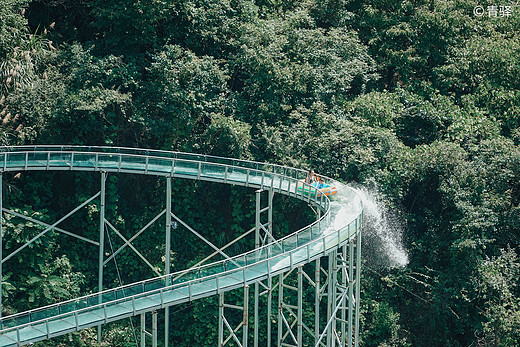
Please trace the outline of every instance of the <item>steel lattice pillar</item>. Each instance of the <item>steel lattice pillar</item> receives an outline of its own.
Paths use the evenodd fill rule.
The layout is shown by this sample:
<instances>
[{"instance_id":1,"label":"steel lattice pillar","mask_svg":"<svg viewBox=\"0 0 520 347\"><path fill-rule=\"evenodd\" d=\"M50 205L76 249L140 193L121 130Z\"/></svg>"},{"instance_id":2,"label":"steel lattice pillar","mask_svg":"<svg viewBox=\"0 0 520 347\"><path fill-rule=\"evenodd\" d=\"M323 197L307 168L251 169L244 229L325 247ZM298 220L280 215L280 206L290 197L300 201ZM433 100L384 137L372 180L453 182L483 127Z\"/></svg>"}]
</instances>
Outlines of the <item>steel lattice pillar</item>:
<instances>
[{"instance_id":1,"label":"steel lattice pillar","mask_svg":"<svg viewBox=\"0 0 520 347\"><path fill-rule=\"evenodd\" d=\"M328 267L326 271L323 267L320 271L326 274L327 292L327 322L320 335L315 335L317 339L314 346L325 346L329 347L342 346L357 347L359 343L359 313L360 283L361 257L361 241L358 233L356 240L350 240L348 244L343 246L338 250L334 250L328 257Z\"/></svg>"},{"instance_id":2,"label":"steel lattice pillar","mask_svg":"<svg viewBox=\"0 0 520 347\"><path fill-rule=\"evenodd\" d=\"M141 323L140 336L140 347L145 347L146 345L146 337L151 337L152 339L152 347L157 347L158 339L158 330L157 315L157 311L153 311L151 312L152 320L152 331L150 332L146 330L146 313L142 313L140 316Z\"/></svg>"},{"instance_id":3,"label":"steel lattice pillar","mask_svg":"<svg viewBox=\"0 0 520 347\"><path fill-rule=\"evenodd\" d=\"M275 241L273 234L273 223L272 219L274 191L269 189L267 192L267 206L262 208L262 190L256 190L255 233L255 249ZM254 332L253 339L254 347L259 347L259 305L260 296L267 295L267 312L266 316L267 320L267 341L266 346L271 347L271 317L272 295L272 279L270 276L267 280L256 282L254 286ZM267 212L267 221L262 217L265 212Z\"/></svg>"},{"instance_id":4,"label":"steel lattice pillar","mask_svg":"<svg viewBox=\"0 0 520 347\"><path fill-rule=\"evenodd\" d=\"M101 176L100 203L100 216L99 239L99 249L98 282L98 292L101 293L103 290L103 279L104 257L104 247L105 225L105 187L107 176L106 172L101 172ZM97 340L100 345L101 342L102 324L100 324L97 329ZM99 298L99 303L102 303L102 298L100 294Z\"/></svg>"},{"instance_id":5,"label":"steel lattice pillar","mask_svg":"<svg viewBox=\"0 0 520 347\"><path fill-rule=\"evenodd\" d=\"M171 207L172 197L171 184L172 180L170 175L166 179L166 210L165 217L166 215L165 232L165 275L170 275L171 265L170 263L171 259ZM169 307L165 307L165 343L165 347L169 347ZM167 285L171 284L168 281Z\"/></svg>"},{"instance_id":6,"label":"steel lattice pillar","mask_svg":"<svg viewBox=\"0 0 520 347\"><path fill-rule=\"evenodd\" d=\"M302 326L303 327L302 315L303 305L303 267L299 267L285 274L279 275L278 290L278 331L277 346L302 346L303 334ZM297 273L297 282L296 286L290 284L286 279L295 272ZM292 295L288 296L286 295L286 291L292 292ZM289 297L292 297L292 302L289 302Z\"/></svg>"},{"instance_id":7,"label":"steel lattice pillar","mask_svg":"<svg viewBox=\"0 0 520 347\"><path fill-rule=\"evenodd\" d=\"M3 325L1 321L2 317L2 294L1 296L3 285L3 270L2 266L3 258L3 234L2 236L3 230L3 172L0 172L0 327L1 329Z\"/></svg>"},{"instance_id":8,"label":"steel lattice pillar","mask_svg":"<svg viewBox=\"0 0 520 347\"><path fill-rule=\"evenodd\" d=\"M255 283L254 309L253 313L254 329L253 338L254 346L270 346L272 342L271 331L271 319L277 317L277 332L275 336L276 346L299 346L310 345L332 347L359 346L359 313L361 241L358 233L356 238L351 237L346 244L309 264L297 267L276 277ZM262 207L261 198L262 190L256 191L256 202L255 249L275 240L272 236L272 217L271 213L272 193L270 191L267 207ZM246 329L242 321L234 330L226 320L224 309L233 309L246 310L248 299L244 296L244 306L224 304L224 295L220 293L219 318L219 346L225 346L232 338L239 346L246 346L247 339L243 338L240 343L237 332L242 328ZM268 321L266 327L267 342L259 339L260 317L264 315L259 306L262 295L267 295L267 313ZM273 291L277 295L277 315L271 317ZM303 315L304 309L313 311L315 317L310 321L306 321ZM314 294L314 303L309 303L303 300L304 295L308 296ZM262 219L262 213L269 211L267 223ZM224 326L231 333L224 338ZM358 230L357 223L354 230ZM318 209L318 219L320 214Z\"/></svg>"},{"instance_id":9,"label":"steel lattice pillar","mask_svg":"<svg viewBox=\"0 0 520 347\"><path fill-rule=\"evenodd\" d=\"M154 272L157 276L161 276L160 272L156 270L149 260L140 253L132 243L132 242L152 225L157 220L165 213L165 262L164 275L169 275L171 268L171 237L172 221L171 204L172 200L171 189L171 176L166 177L165 209L159 213L149 222L134 235L129 239L125 238L121 232L111 223L105 218L105 186L107 178L106 172L101 172L100 211L100 229L99 233L100 237L99 246L99 263L98 286L100 293L103 288L103 268L109 261L113 259L126 247L131 248ZM111 230L120 237L124 244L110 255L107 259L104 259L104 244L105 232ZM169 307L164 307L165 317L164 321L165 325L165 347L169 346ZM152 335L155 345L157 342L157 312L152 317L152 322L156 329L152 328ZM145 343L143 332L146 332L144 325L144 316L141 316L141 343L143 347ZM101 342L101 324L98 328L98 342Z\"/></svg>"},{"instance_id":10,"label":"steel lattice pillar","mask_svg":"<svg viewBox=\"0 0 520 347\"><path fill-rule=\"evenodd\" d=\"M246 285L243 289L244 291L243 302L242 306L230 304L226 304L224 298L224 294L219 294L219 316L218 339L218 347L224 346L233 339L239 347L247 347L248 340L249 310L248 306L249 300L249 286ZM243 311L241 322L234 328L231 325L225 315L225 309L231 309ZM241 328L242 330L242 339L240 339L238 333ZM228 334L224 339L224 332L227 330Z\"/></svg>"}]
</instances>

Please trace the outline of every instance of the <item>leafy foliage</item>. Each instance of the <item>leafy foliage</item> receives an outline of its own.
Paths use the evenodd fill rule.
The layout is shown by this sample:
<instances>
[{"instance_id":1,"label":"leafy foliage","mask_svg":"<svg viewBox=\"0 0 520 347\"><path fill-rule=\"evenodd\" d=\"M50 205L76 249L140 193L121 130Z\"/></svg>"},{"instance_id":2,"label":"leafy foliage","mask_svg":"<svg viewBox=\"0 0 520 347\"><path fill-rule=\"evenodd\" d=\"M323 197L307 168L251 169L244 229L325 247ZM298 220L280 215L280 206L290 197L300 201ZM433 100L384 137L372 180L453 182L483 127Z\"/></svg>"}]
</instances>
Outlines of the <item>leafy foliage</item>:
<instances>
[{"instance_id":1,"label":"leafy foliage","mask_svg":"<svg viewBox=\"0 0 520 347\"><path fill-rule=\"evenodd\" d=\"M188 151L273 162L314 170L351 183L377 185L391 209L398 209L406 222L404 240L411 261L406 268L369 271L363 279L363 345L465 346L472 345L518 345L518 251L520 223L520 139L519 45L520 19L514 6L510 17L474 16L477 1L367 0L360 1L170 0L74 1L4 0L0 9L0 143L5 145L66 143L88 145L117 145ZM96 264L88 247L49 232L7 261L3 269L3 315L93 291L96 286ZM220 247L247 230L254 224L254 200L242 188L173 180L173 212ZM24 173L20 175L4 174L4 206L49 224L99 190L98 176L75 173ZM148 177L110 175L107 185L107 219L129 239L163 209L164 181ZM213 298L178 309L173 327L181 323L198 330L176 330L173 337L176 343L203 345L215 340L214 319L217 305ZM181 227L172 237L172 270L184 269L204 258L212 250ZM106 268L106 286L117 286L154 275L126 248ZM277 236L294 230L312 218L301 204L276 196L274 222ZM164 269L164 220L160 220L133 242L160 272ZM4 213L4 248L10 253L44 229ZM61 225L94 240L99 237L97 204L93 202ZM105 337L114 345L131 345L133 331L115 323ZM56 339L58 345L85 345L94 339L92 331ZM107 255L125 243L108 231ZM251 240L242 239L227 251L235 254L251 248Z\"/></svg>"},{"instance_id":2,"label":"leafy foliage","mask_svg":"<svg viewBox=\"0 0 520 347\"><path fill-rule=\"evenodd\" d=\"M498 257L488 258L482 261L478 269L478 275L474 277L477 282L478 294L479 298L484 299L485 305L484 315L487 319L484 323L482 335L479 341L479 345L488 345L515 346L520 338L519 334L520 328L520 302L518 298L519 291L517 279L520 274L520 263L514 250L508 247L507 249L502 249Z\"/></svg>"}]
</instances>

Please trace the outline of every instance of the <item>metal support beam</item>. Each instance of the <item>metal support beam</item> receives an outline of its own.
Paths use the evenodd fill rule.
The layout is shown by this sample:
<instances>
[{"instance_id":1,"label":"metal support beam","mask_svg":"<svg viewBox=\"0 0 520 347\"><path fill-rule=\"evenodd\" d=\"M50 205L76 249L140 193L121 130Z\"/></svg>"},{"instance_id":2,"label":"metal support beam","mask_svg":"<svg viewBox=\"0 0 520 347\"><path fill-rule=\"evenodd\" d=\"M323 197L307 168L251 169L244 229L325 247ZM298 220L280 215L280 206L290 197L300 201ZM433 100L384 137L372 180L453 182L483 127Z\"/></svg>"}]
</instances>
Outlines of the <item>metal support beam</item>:
<instances>
[{"instance_id":1,"label":"metal support beam","mask_svg":"<svg viewBox=\"0 0 520 347\"><path fill-rule=\"evenodd\" d=\"M343 305L343 300L344 302L347 292L348 291L344 291L344 292L340 298L337 305L335 305L334 309L328 321L325 329L321 335L320 336L316 345L317 347L325 335L326 333L327 335L327 341L329 338L329 333L327 333L330 329L331 325L336 321L336 314L339 308ZM327 343L327 346L334 346L331 342L331 344ZM334 341L336 340L331 340Z\"/></svg>"},{"instance_id":2,"label":"metal support beam","mask_svg":"<svg viewBox=\"0 0 520 347\"><path fill-rule=\"evenodd\" d=\"M253 341L254 347L258 347L259 331L259 284L257 281L254 285L255 290L254 293L254 336ZM262 190L256 190L256 198L255 221L255 249L258 249L260 246L260 232L261 218L260 220L261 214L261 196Z\"/></svg>"},{"instance_id":3,"label":"metal support beam","mask_svg":"<svg viewBox=\"0 0 520 347\"><path fill-rule=\"evenodd\" d=\"M319 344L318 343L318 339L320 332L320 308L321 288L321 284L320 280L321 274L321 260L319 257L315 262L315 274L314 278L315 292L315 304L314 308L315 320L314 324L315 324L314 334L315 338L315 345Z\"/></svg>"},{"instance_id":4,"label":"metal support beam","mask_svg":"<svg viewBox=\"0 0 520 347\"><path fill-rule=\"evenodd\" d=\"M268 289L267 316L267 347L271 347L271 324L272 296L272 292L273 288L272 279L270 276L267 280L268 285Z\"/></svg>"},{"instance_id":5,"label":"metal support beam","mask_svg":"<svg viewBox=\"0 0 520 347\"><path fill-rule=\"evenodd\" d=\"M332 301L332 307L336 306L338 292L337 291L338 277L337 279L338 263L338 251L336 248L332 253L333 259L332 280L333 286L332 291L333 289L333 296L331 297ZM331 346L334 347L335 345L336 325L337 322L336 317L334 312L334 319L332 320L331 329Z\"/></svg>"},{"instance_id":6,"label":"metal support beam","mask_svg":"<svg viewBox=\"0 0 520 347\"><path fill-rule=\"evenodd\" d=\"M273 223L273 209L274 189L273 191L272 189L268 191L268 228L267 232L270 236L272 240L267 243L271 243L272 241L276 241L275 236L274 238Z\"/></svg>"},{"instance_id":7,"label":"metal support beam","mask_svg":"<svg viewBox=\"0 0 520 347\"><path fill-rule=\"evenodd\" d=\"M51 225L33 218L28 216L26 216L15 211L8 209L2 208L2 211L15 216L46 227L51 228L51 229L76 238L81 240L92 244L99 247L99 243L97 242L81 236L65 230L55 226L54 227Z\"/></svg>"},{"instance_id":8,"label":"metal support beam","mask_svg":"<svg viewBox=\"0 0 520 347\"><path fill-rule=\"evenodd\" d=\"M224 305L224 294L222 293L223 294L219 294L219 310L218 317L219 315L218 326L218 347L222 347L223 345L223 331Z\"/></svg>"},{"instance_id":9,"label":"metal support beam","mask_svg":"<svg viewBox=\"0 0 520 347\"><path fill-rule=\"evenodd\" d=\"M352 341L353 335L352 337L353 331L352 332L353 324L353 302L352 297L353 299L354 279L354 269L353 265L354 243L351 241L348 246L349 252L349 261L348 278L349 282L348 285L348 290L349 294L348 295L349 300L348 309L348 347L352 347L353 339Z\"/></svg>"},{"instance_id":10,"label":"metal support beam","mask_svg":"<svg viewBox=\"0 0 520 347\"><path fill-rule=\"evenodd\" d=\"M240 266L238 263L226 254L219 248L205 238L199 233L192 228L186 223L178 217L175 214L171 213L171 216L175 219L190 231L202 240L225 258L229 260L238 266Z\"/></svg>"},{"instance_id":11,"label":"metal support beam","mask_svg":"<svg viewBox=\"0 0 520 347\"><path fill-rule=\"evenodd\" d=\"M166 225L165 236L166 240L165 249L165 275L170 275L171 265L170 263L171 259L171 202L172 198L171 185L171 176L166 177ZM165 307L165 347L169 347L169 307ZM170 283L169 279L167 285L169 285Z\"/></svg>"},{"instance_id":12,"label":"metal support beam","mask_svg":"<svg viewBox=\"0 0 520 347\"><path fill-rule=\"evenodd\" d=\"M0 172L0 328L4 327L1 321L2 317L2 297L1 292L2 294L3 280L3 270L2 266L3 260L3 234L2 236L3 230L3 176L3 172Z\"/></svg>"},{"instance_id":13,"label":"metal support beam","mask_svg":"<svg viewBox=\"0 0 520 347\"><path fill-rule=\"evenodd\" d=\"M163 210L162 212L157 215L140 230L133 236L128 240L124 239L125 243L108 257L104 262L104 266L105 265L111 260L128 245L132 243L133 241L134 240L146 230L158 219L167 211Z\"/></svg>"},{"instance_id":14,"label":"metal support beam","mask_svg":"<svg viewBox=\"0 0 520 347\"><path fill-rule=\"evenodd\" d=\"M261 196L262 190L256 190L256 200L255 221L255 249L256 249L260 247L260 228L261 220L260 222Z\"/></svg>"},{"instance_id":15,"label":"metal support beam","mask_svg":"<svg viewBox=\"0 0 520 347\"><path fill-rule=\"evenodd\" d=\"M273 230L272 215L274 191L271 189L267 191L267 206L262 208L262 196L263 190L256 190L255 229L255 249L259 248L264 245L275 241L273 234ZM272 278L269 278L264 281L256 282L254 286L254 328L253 341L254 347L259 347L259 338L260 312L259 303L261 295L267 295L267 314L266 318L267 328L267 347L271 347L271 316L272 294ZM262 219L262 214L267 211L267 229L265 226L264 219ZM260 291L260 287L266 288L265 289L262 294ZM262 235L262 230L265 235Z\"/></svg>"},{"instance_id":16,"label":"metal support beam","mask_svg":"<svg viewBox=\"0 0 520 347\"><path fill-rule=\"evenodd\" d=\"M359 343L359 332L357 336L354 330L356 321L359 325L359 310L356 312L359 307L359 299L354 297L354 289L360 281L357 261L360 261L360 247L357 249L359 257L354 257L354 250L360 243L359 239L353 240L348 244L339 249L335 250L328 255L328 265L326 269L321 268L318 271L319 265L316 266L314 279L315 293L315 328L313 333L315 346L325 346L329 347L339 346L343 347L347 346L351 347ZM320 300L325 297L327 298L326 313L327 323L325 329L321 329L319 316L320 312ZM323 287L320 283L320 278L322 272L327 276ZM303 324L304 329L310 332Z\"/></svg>"},{"instance_id":17,"label":"metal support beam","mask_svg":"<svg viewBox=\"0 0 520 347\"><path fill-rule=\"evenodd\" d=\"M158 328L157 327L157 311L153 311L152 314L152 347L157 347Z\"/></svg>"},{"instance_id":18,"label":"metal support beam","mask_svg":"<svg viewBox=\"0 0 520 347\"><path fill-rule=\"evenodd\" d=\"M331 252L328 257L328 277L327 282L328 280L327 289L328 289L327 296L327 321L331 321L330 320L332 316L334 301L335 293L333 280L332 276L333 268L333 264L335 260ZM332 342L332 327L328 323L327 328L324 332L327 336L326 341L326 346L331 346Z\"/></svg>"},{"instance_id":19,"label":"metal support beam","mask_svg":"<svg viewBox=\"0 0 520 347\"><path fill-rule=\"evenodd\" d=\"M257 281L254 286L255 290L254 295L254 328L253 343L254 347L258 347L259 335L259 284Z\"/></svg>"},{"instance_id":20,"label":"metal support beam","mask_svg":"<svg viewBox=\"0 0 520 347\"><path fill-rule=\"evenodd\" d=\"M146 321L145 313L141 313L140 318L141 323L140 336L140 347L145 347L146 343L146 331L145 327Z\"/></svg>"},{"instance_id":21,"label":"metal support beam","mask_svg":"<svg viewBox=\"0 0 520 347\"><path fill-rule=\"evenodd\" d=\"M359 343L359 324L360 316L359 318L360 310L360 290L361 268L361 232L359 232L357 236L356 245L356 285L355 311L355 347L358 347ZM356 225L357 227L357 222Z\"/></svg>"},{"instance_id":22,"label":"metal support beam","mask_svg":"<svg viewBox=\"0 0 520 347\"><path fill-rule=\"evenodd\" d=\"M156 275L160 277L161 275L157 268L156 268L147 260L145 256L140 253L130 242L130 241L125 238L109 221L105 219L105 224L116 233L116 235L120 237L126 245L128 245L151 269ZM103 263L106 264L106 262Z\"/></svg>"},{"instance_id":23,"label":"metal support beam","mask_svg":"<svg viewBox=\"0 0 520 347\"><path fill-rule=\"evenodd\" d=\"M248 339L249 313L249 286L245 285L243 288L244 292L243 301L243 306L239 306L232 304L225 304L224 299L224 294L219 294L219 311L218 334L218 347L226 346L225 345L232 340L240 347L247 347ZM226 307L228 309L242 310L242 319L235 328L232 328L229 321L226 319L225 312ZM229 335L224 338L224 325ZM242 337L240 340L238 332L242 328Z\"/></svg>"},{"instance_id":24,"label":"metal support beam","mask_svg":"<svg viewBox=\"0 0 520 347\"><path fill-rule=\"evenodd\" d=\"M101 172L101 177L100 204L100 215L99 238L99 254L98 258L99 262L98 269L98 292L102 293L103 287L103 268L104 246L105 222L105 187L107 176L106 172ZM98 334L97 339L99 344L101 344L102 325L100 324L98 327ZM99 304L102 300L101 294L99 297Z\"/></svg>"},{"instance_id":25,"label":"metal support beam","mask_svg":"<svg viewBox=\"0 0 520 347\"><path fill-rule=\"evenodd\" d=\"M232 241L230 242L219 250L212 253L205 258L200 261L199 262L188 269L187 268L185 273L189 273L189 270L194 269L198 267L218 254L219 254L219 251L223 251L227 248L248 235L252 233L255 229L254 227L253 227ZM183 273L174 278L173 281L177 280L182 277L185 274Z\"/></svg>"},{"instance_id":26,"label":"metal support beam","mask_svg":"<svg viewBox=\"0 0 520 347\"><path fill-rule=\"evenodd\" d=\"M299 346L303 346L302 342L303 336L303 289L304 291L303 284L303 267L299 267L298 270L298 276L297 274L298 280L298 299L297 322L297 345Z\"/></svg>"},{"instance_id":27,"label":"metal support beam","mask_svg":"<svg viewBox=\"0 0 520 347\"><path fill-rule=\"evenodd\" d=\"M41 232L16 250L10 254L6 258L2 259L2 263L8 260L22 250L41 237L54 228L63 221L69 217L96 198L100 193L98 193L93 196L75 208L64 216Z\"/></svg>"},{"instance_id":28,"label":"metal support beam","mask_svg":"<svg viewBox=\"0 0 520 347\"><path fill-rule=\"evenodd\" d=\"M209 256L208 256L191 267L184 272L180 274L171 281L175 281L183 276L191 270L198 267L204 263L208 260L219 254L219 251L216 251ZM222 251L229 247L241 239L248 235L256 229L253 227L230 242L226 245L224 247L220 248L220 251Z\"/></svg>"},{"instance_id":29,"label":"metal support beam","mask_svg":"<svg viewBox=\"0 0 520 347\"><path fill-rule=\"evenodd\" d=\"M248 325L249 315L248 305L249 299L249 287L247 284L244 288L244 302L243 323L243 330L242 347L247 347L248 339L248 329L249 323Z\"/></svg>"},{"instance_id":30,"label":"metal support beam","mask_svg":"<svg viewBox=\"0 0 520 347\"><path fill-rule=\"evenodd\" d=\"M342 257L343 261L341 265L341 281L343 290L346 290L348 284L347 265L346 260L347 262L347 246L342 246ZM341 309L341 338L340 345L345 347L346 337L346 316L347 312L346 308L346 304L344 304ZM350 304L352 296L348 296Z\"/></svg>"},{"instance_id":31,"label":"metal support beam","mask_svg":"<svg viewBox=\"0 0 520 347\"><path fill-rule=\"evenodd\" d=\"M277 319L278 325L277 346L281 346L282 341L283 325L282 327L283 321L283 311L282 313L283 307L282 309L283 301L283 285L284 275L280 273L279 277L279 281L278 286L279 289L278 294L278 321Z\"/></svg>"},{"instance_id":32,"label":"metal support beam","mask_svg":"<svg viewBox=\"0 0 520 347\"><path fill-rule=\"evenodd\" d=\"M147 337L151 337L152 341L152 347L158 347L158 314L156 310L151 312L152 324L152 331L146 331L146 312L140 314L140 347L146 347L146 341Z\"/></svg>"}]
</instances>

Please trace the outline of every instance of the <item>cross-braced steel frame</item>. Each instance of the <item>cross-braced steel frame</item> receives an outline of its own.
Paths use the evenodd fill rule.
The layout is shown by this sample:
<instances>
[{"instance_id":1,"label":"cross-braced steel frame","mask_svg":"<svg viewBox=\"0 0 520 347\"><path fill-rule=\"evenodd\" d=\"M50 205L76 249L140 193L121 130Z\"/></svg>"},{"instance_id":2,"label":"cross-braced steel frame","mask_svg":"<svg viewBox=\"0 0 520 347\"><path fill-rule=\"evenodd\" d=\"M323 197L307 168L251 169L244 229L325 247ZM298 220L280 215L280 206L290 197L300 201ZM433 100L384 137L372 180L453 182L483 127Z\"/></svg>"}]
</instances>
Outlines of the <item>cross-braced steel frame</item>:
<instances>
[{"instance_id":1,"label":"cross-braced steel frame","mask_svg":"<svg viewBox=\"0 0 520 347\"><path fill-rule=\"evenodd\" d=\"M259 187L256 191L255 226L222 247L218 247L172 212L172 177L203 179L204 175L201 160L218 162L216 172L223 176L224 184L232 174L234 165L250 167L250 162L231 161L231 165L219 163L225 158L202 157L190 158L188 168L194 173L184 174L175 167L184 160L177 157L166 161L167 174L159 174L166 179L165 208L129 239L106 218L105 186L109 173L122 171L125 158L118 149L118 154L110 154L117 166L117 171L110 165L108 170L102 170L101 153L94 151L88 155L96 161L92 163L93 171L100 171L100 190L52 224L46 223L3 207L3 172L8 169L8 154L4 154L3 167L0 171L0 211L42 226L44 230L5 257L3 253L3 221L0 217L0 285L2 281L2 264L50 231L73 237L98 247L98 306L103 309L105 318L98 323L98 341L101 342L101 325L110 321L103 283L104 267L128 246L159 277L165 289L160 291L160 305L141 310L137 309L139 296L131 296L132 315L141 317L140 346L144 347L149 336L152 341L152 346L157 347L158 333L157 310L164 309L164 346L169 345L169 305L165 298L168 288L175 288L175 282L194 269L200 274L206 262L218 254L223 258L224 264L229 263L238 268L244 266L239 258L227 256L225 249L254 232L254 255L253 264L262 264L267 259L266 273L253 281L249 279L246 268L242 271L243 285L224 288L223 280L217 276L215 294L219 296L218 317L218 345L251 346L359 346L359 332L361 253L360 217L356 218L348 224L347 239L338 230L322 236L312 243L314 228L319 231L323 230L323 222L330 230L330 217L324 220L322 214L326 210L322 206L325 197L312 187L301 189L293 178L285 175L292 169L283 167L283 175L266 174L259 169L261 163L255 163L256 169L243 170L245 186ZM286 253L290 239L276 239L273 221L273 200L276 192L283 192L284 185L290 197L293 190L294 196L308 202L317 215L317 222L311 226L309 243L298 238L300 234L296 233L296 249L306 250L306 260L298 257L298 252ZM184 227L213 249L213 253L183 273L170 274L171 264L171 229L179 224ZM165 251L164 272L160 272L132 243L160 218L165 218ZM61 228L59 224L93 201L99 201L99 240L93 240ZM124 244L105 258L105 237L110 233L116 234ZM225 292L231 290L242 290L242 302L226 302ZM145 155L139 153L145 175L152 168L152 161L147 150ZM279 269L268 262L276 254L288 254L280 264L285 264ZM52 163L51 156L55 151L41 150L48 157L37 164L49 169ZM28 151L22 161L14 167L27 170L31 165ZM3 331L2 300L0 295L0 347ZM81 325L80 310L74 312L76 331ZM71 170L75 164L74 153L78 157L84 153L71 152L69 165ZM146 312L151 313L152 326L149 332L146 328ZM48 318L43 323L47 332L47 338L54 336L50 334L50 323ZM197 297L189 284L188 289L190 302ZM16 329L17 340L21 342L22 327ZM237 311L241 313L242 319L236 322ZM330 242L338 246L330 249ZM137 154L129 157L134 161ZM311 249L324 250L317 253ZM143 281L143 291L146 285Z\"/></svg>"},{"instance_id":2,"label":"cross-braced steel frame","mask_svg":"<svg viewBox=\"0 0 520 347\"><path fill-rule=\"evenodd\" d=\"M0 283L2 283L2 265L18 253L31 244L45 235L48 231L56 231L62 234L70 236L97 246L99 250L98 257L98 292L103 292L104 267L124 249L128 247L133 250L146 265L158 276L162 275L151 263L132 243L135 239L148 229L155 222L162 216L166 215L165 232L165 262L164 275L169 275L171 267L171 219L172 215L171 210L172 195L171 190L171 176L166 177L166 194L165 203L166 207L141 229L128 240L110 221L105 218L106 200L105 188L108 175L106 171L101 171L100 191L95 194L72 210L57 221L51 225L31 217L26 216L11 209L3 208L3 173L0 171L0 210L4 213L10 214L16 217L21 218L46 228L41 232L4 258L2 252L2 241L3 237L0 236ZM94 241L63 229L56 226L61 223L94 200L99 197L99 211L100 215L99 230L99 241ZM104 259L105 247L105 236L111 230L125 243L109 256L106 260ZM165 333L165 347L168 347L169 325L169 307L165 307L165 321L164 325ZM153 342L153 346L157 346L157 333L156 310L153 315L155 329L153 334L149 334L152 338ZM143 333L141 336L141 346L144 346L146 333L144 325L145 323L144 312L141 316L141 330ZM97 327L98 333L98 342L101 342L102 324ZM2 230L2 218L0 218L0 235ZM0 294L0 319L2 303Z\"/></svg>"},{"instance_id":3,"label":"cross-braced steel frame","mask_svg":"<svg viewBox=\"0 0 520 347\"><path fill-rule=\"evenodd\" d=\"M359 338L359 302L360 290L361 238L359 236L325 257L316 259L313 263L296 267L285 273L256 282L253 300L254 306L253 317L249 320L249 287L245 285L242 305L225 304L223 292L219 297L219 323L218 342L219 346L224 346L233 341L237 346L244 347L248 345L248 335L249 321L252 320L253 327L252 346L270 346L274 340L276 346L308 346L312 344L317 347L322 346L358 346ZM277 243L273 234L272 207L274 190L267 190L267 206L262 207L262 190L256 190L255 248L267 243ZM243 320L235 327L231 326L225 314L227 308L243 311ZM265 319L265 340L260 341L259 327L261 319ZM260 313L260 299L263 295L267 297L265 308L266 316ZM273 294L277 294L277 314L272 316L272 302ZM314 302L305 304L302 296L314 294ZM277 334L272 334L272 318L276 318ZM311 318L304 320L304 309ZM268 214L267 220L262 218L264 212ZM322 260L326 260L327 266L322 267ZM242 334L240 339L237 332L241 330Z\"/></svg>"}]
</instances>

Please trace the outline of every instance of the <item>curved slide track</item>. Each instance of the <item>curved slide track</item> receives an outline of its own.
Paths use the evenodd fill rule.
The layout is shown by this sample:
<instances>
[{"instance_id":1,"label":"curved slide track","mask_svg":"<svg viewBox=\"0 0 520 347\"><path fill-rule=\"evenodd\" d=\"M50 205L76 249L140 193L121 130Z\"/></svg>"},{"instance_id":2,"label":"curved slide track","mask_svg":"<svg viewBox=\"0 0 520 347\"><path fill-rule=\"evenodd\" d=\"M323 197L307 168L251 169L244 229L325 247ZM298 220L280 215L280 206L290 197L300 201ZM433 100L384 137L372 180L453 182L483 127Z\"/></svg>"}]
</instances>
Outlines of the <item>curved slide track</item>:
<instances>
[{"instance_id":1,"label":"curved slide track","mask_svg":"<svg viewBox=\"0 0 520 347\"><path fill-rule=\"evenodd\" d=\"M101 172L102 179L109 173L125 173L162 176L168 179L175 178L209 181L254 188L257 192L268 191L270 195L281 194L307 202L317 213L317 221L280 239L267 237L267 241L246 253L206 265L200 266L44 307L0 318L0 346L20 346L129 317L149 312L213 295L220 295L222 302L225 292L255 284L258 293L258 284L276 279L282 289L285 275L314 261L317 275L312 279L303 273L316 288L316 310L320 310L320 300L327 300L327 313L316 319L314 327L301 322L302 300L290 315L298 324L290 324L280 308L277 345L302 345L302 335L306 330L311 333L317 346L357 345L359 324L360 232L362 217L362 202L354 190L326 177L326 183L339 187L339 193L330 199L315 188L301 189L299 181L307 176L305 171L278 165L187 153L128 148L71 146L23 146L19 147L0 147L0 172L39 171L88 171ZM228 325L222 304L219 313L219 344L224 345L230 341L242 346L247 345L248 331L245 323L243 338ZM265 210L260 208L257 200L257 232L267 228L258 222L258 216ZM91 198L100 200L104 205L104 185L100 192ZM298 289L302 289L302 271L298 271ZM320 284L320 269L329 274ZM11 257L0 251L2 263ZM278 307L284 308L281 288ZM103 245L104 225L103 226L98 245ZM58 221L43 232L57 229ZM224 341L226 326L229 330L229 337ZM4 214L8 211L2 207L0 195L0 208ZM256 325L254 343L258 345ZM99 285L102 289L102 271ZM163 212L168 222L169 214ZM102 269L103 252L100 253ZM283 341L294 340L290 344Z\"/></svg>"}]
</instances>

